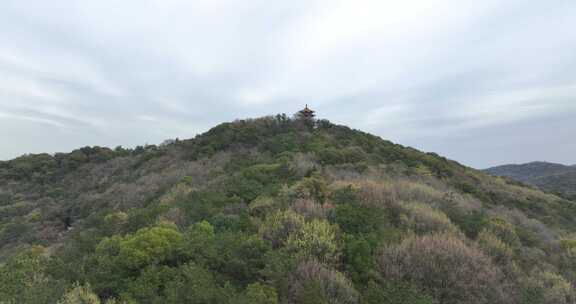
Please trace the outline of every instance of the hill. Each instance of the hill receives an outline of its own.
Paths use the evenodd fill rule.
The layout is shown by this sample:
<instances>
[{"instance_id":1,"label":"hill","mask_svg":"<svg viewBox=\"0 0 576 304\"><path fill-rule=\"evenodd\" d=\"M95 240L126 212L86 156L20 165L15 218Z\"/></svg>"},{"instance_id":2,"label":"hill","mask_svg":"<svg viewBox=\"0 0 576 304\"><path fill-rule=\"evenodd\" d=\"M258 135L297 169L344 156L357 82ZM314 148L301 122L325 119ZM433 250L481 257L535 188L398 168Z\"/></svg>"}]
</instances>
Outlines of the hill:
<instances>
[{"instance_id":1,"label":"hill","mask_svg":"<svg viewBox=\"0 0 576 304\"><path fill-rule=\"evenodd\" d=\"M491 176L442 157L392 143L375 136L325 121L295 120L281 115L224 123L190 140L175 140L160 146L147 146L134 149L87 147L65 154L26 155L0 164L0 303L198 303L334 303L341 304L400 303L441 304L492 303L576 303L573 286L576 281L576 203L499 177Z\"/></svg>"},{"instance_id":2,"label":"hill","mask_svg":"<svg viewBox=\"0 0 576 304\"><path fill-rule=\"evenodd\" d=\"M576 199L576 166L567 166L558 164L543 162L533 162L531 163L516 165L506 165L485 169L488 173L499 176L503 176L532 185L536 186L546 191L555 193L568 198Z\"/></svg>"}]
</instances>

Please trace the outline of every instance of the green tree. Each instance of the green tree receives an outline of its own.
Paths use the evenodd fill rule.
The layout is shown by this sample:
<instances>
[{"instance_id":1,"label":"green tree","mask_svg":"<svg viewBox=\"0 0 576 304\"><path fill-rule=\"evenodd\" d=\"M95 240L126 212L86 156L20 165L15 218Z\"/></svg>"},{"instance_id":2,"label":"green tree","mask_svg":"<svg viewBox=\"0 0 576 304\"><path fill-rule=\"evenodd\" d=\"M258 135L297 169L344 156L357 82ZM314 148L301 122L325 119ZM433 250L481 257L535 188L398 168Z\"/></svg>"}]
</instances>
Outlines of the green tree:
<instances>
[{"instance_id":1,"label":"green tree","mask_svg":"<svg viewBox=\"0 0 576 304\"><path fill-rule=\"evenodd\" d=\"M381 285L374 282L375 281L370 281L362 299L361 304L434 304L435 302L433 298L425 294L409 284L405 282L387 282Z\"/></svg>"},{"instance_id":2,"label":"green tree","mask_svg":"<svg viewBox=\"0 0 576 304\"><path fill-rule=\"evenodd\" d=\"M62 282L52 277L46 272L47 260L43 255L44 251L42 247L35 247L12 258L2 265L0 263L0 303L17 304L32 304L55 303L64 290Z\"/></svg>"},{"instance_id":3,"label":"green tree","mask_svg":"<svg viewBox=\"0 0 576 304\"><path fill-rule=\"evenodd\" d=\"M335 221L344 232L354 234L362 234L378 232L382 230L387 222L383 211L379 208L363 206L359 204L339 204L335 210Z\"/></svg>"},{"instance_id":4,"label":"green tree","mask_svg":"<svg viewBox=\"0 0 576 304\"><path fill-rule=\"evenodd\" d=\"M337 230L337 226L331 224L325 220L315 219L310 222L305 223L302 229L291 234L287 241L287 248L298 255L308 258L314 258L327 263L333 263L337 261L340 255L340 250L336 234Z\"/></svg>"},{"instance_id":5,"label":"green tree","mask_svg":"<svg viewBox=\"0 0 576 304\"><path fill-rule=\"evenodd\" d=\"M59 304L100 304L101 302L99 298L91 289L89 284L83 286L78 283L75 283L72 289L68 291L58 303Z\"/></svg>"},{"instance_id":6,"label":"green tree","mask_svg":"<svg viewBox=\"0 0 576 304\"><path fill-rule=\"evenodd\" d=\"M359 295L352 284L343 274L320 263L312 260L299 263L290 278L290 283L288 296L290 303L307 303L356 304L359 300Z\"/></svg>"},{"instance_id":7,"label":"green tree","mask_svg":"<svg viewBox=\"0 0 576 304\"><path fill-rule=\"evenodd\" d=\"M348 235L344 235L344 264L346 269L350 274L354 282L364 281L369 277L375 266L373 254L373 246L371 242L362 236Z\"/></svg>"},{"instance_id":8,"label":"green tree","mask_svg":"<svg viewBox=\"0 0 576 304\"><path fill-rule=\"evenodd\" d=\"M238 297L230 286L221 287L217 284L211 272L204 268L192 263L179 267L176 279L166 284L166 297L164 303L175 304L183 303L196 304L221 304L230 303Z\"/></svg>"},{"instance_id":9,"label":"green tree","mask_svg":"<svg viewBox=\"0 0 576 304\"><path fill-rule=\"evenodd\" d=\"M305 223L304 217L302 215L298 214L291 210L287 210L283 211L279 211L267 216L265 220L260 227L259 232L263 239L270 241L275 248L285 245L285 243L291 234L301 230Z\"/></svg>"},{"instance_id":10,"label":"green tree","mask_svg":"<svg viewBox=\"0 0 576 304\"><path fill-rule=\"evenodd\" d=\"M246 297L249 304L278 304L278 296L276 291L273 287L265 285L258 283L254 283L247 286L246 291Z\"/></svg>"},{"instance_id":11,"label":"green tree","mask_svg":"<svg viewBox=\"0 0 576 304\"><path fill-rule=\"evenodd\" d=\"M100 295L116 295L126 288L126 284L139 275L141 270L151 265L160 265L175 261L182 246L183 236L174 225L168 224L163 224L153 227L140 229L136 233L123 236L116 236L106 238L99 243L93 256L91 266L88 274L93 287Z\"/></svg>"}]
</instances>

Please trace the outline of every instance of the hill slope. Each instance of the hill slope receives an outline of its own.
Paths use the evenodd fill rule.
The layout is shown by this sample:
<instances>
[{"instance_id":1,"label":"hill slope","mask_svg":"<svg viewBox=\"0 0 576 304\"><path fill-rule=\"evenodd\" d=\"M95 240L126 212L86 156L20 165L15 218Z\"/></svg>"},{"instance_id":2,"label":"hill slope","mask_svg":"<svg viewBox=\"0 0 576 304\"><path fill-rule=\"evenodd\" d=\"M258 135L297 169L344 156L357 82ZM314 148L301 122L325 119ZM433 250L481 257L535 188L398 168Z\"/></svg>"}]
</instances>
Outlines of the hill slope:
<instances>
[{"instance_id":1,"label":"hill slope","mask_svg":"<svg viewBox=\"0 0 576 304\"><path fill-rule=\"evenodd\" d=\"M490 168L484 171L494 175L509 177L518 181L524 182L532 185L537 186L546 191L552 192L570 198L576 198L576 166L567 166L558 164L543 162L534 162L530 163L517 165L507 165Z\"/></svg>"},{"instance_id":2,"label":"hill slope","mask_svg":"<svg viewBox=\"0 0 576 304\"><path fill-rule=\"evenodd\" d=\"M359 131L325 121L314 123L278 116L224 123L193 139L129 150L86 147L67 154L25 156L0 164L0 272L0 303L70 303L110 301L117 303L351 303L574 303L576 238L576 203L469 168L434 154L426 154Z\"/></svg>"}]
</instances>

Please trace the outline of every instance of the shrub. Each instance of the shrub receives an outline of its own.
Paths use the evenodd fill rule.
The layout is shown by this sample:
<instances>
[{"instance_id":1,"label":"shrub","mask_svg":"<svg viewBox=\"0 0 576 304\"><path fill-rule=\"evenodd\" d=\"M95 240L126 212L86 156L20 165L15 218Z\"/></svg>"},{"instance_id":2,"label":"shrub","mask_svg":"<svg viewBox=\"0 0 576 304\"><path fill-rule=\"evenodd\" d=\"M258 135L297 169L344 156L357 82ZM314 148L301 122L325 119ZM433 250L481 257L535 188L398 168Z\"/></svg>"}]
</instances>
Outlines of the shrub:
<instances>
[{"instance_id":1,"label":"shrub","mask_svg":"<svg viewBox=\"0 0 576 304\"><path fill-rule=\"evenodd\" d=\"M330 195L330 199L336 204L340 204L349 203L347 204L356 203L359 199L358 195L359 189L350 184L347 184L349 185L343 187L339 187L333 190Z\"/></svg>"},{"instance_id":2,"label":"shrub","mask_svg":"<svg viewBox=\"0 0 576 304\"><path fill-rule=\"evenodd\" d=\"M493 258L495 263L501 265L506 265L512 262L513 252L512 248L497 237L493 234L487 231L482 231L477 239L478 244L484 253Z\"/></svg>"},{"instance_id":3,"label":"shrub","mask_svg":"<svg viewBox=\"0 0 576 304\"><path fill-rule=\"evenodd\" d=\"M259 232L264 239L270 241L275 249L284 245L291 233L301 230L304 225L304 217L290 210L279 211L268 216L260 227Z\"/></svg>"},{"instance_id":4,"label":"shrub","mask_svg":"<svg viewBox=\"0 0 576 304\"><path fill-rule=\"evenodd\" d=\"M468 237L474 239L476 238L486 225L487 221L487 216L484 211L474 210L463 210L455 204L445 204L442 209L444 212L457 227Z\"/></svg>"},{"instance_id":5,"label":"shrub","mask_svg":"<svg viewBox=\"0 0 576 304\"><path fill-rule=\"evenodd\" d=\"M310 177L306 177L296 184L290 189L290 194L294 199L299 198L308 199L312 199L319 203L323 203L328 195L328 189L327 185L323 179L317 176Z\"/></svg>"},{"instance_id":6,"label":"shrub","mask_svg":"<svg viewBox=\"0 0 576 304\"><path fill-rule=\"evenodd\" d=\"M149 228L140 229L136 233L127 235L123 237L116 235L112 237L103 239L97 246L95 254L92 257L88 273L90 281L96 292L100 295L117 295L125 288L125 284L132 279L140 274L140 271L148 266L157 265L174 262L178 256L179 250L182 246L183 236L174 226L166 224Z\"/></svg>"},{"instance_id":7,"label":"shrub","mask_svg":"<svg viewBox=\"0 0 576 304\"><path fill-rule=\"evenodd\" d=\"M360 205L344 204L338 204L335 209L335 221L344 232L355 234L380 232L383 229L386 223L385 214L381 208Z\"/></svg>"},{"instance_id":8,"label":"shrub","mask_svg":"<svg viewBox=\"0 0 576 304\"><path fill-rule=\"evenodd\" d=\"M57 304L100 304L101 302L99 298L91 289L89 284L83 286L77 283L75 283L72 289L67 292L64 296Z\"/></svg>"},{"instance_id":9,"label":"shrub","mask_svg":"<svg viewBox=\"0 0 576 304\"><path fill-rule=\"evenodd\" d=\"M298 213L304 216L306 220L319 219L325 219L328 215L332 208L332 204L321 204L309 199L298 199L292 204L291 209Z\"/></svg>"},{"instance_id":10,"label":"shrub","mask_svg":"<svg viewBox=\"0 0 576 304\"><path fill-rule=\"evenodd\" d=\"M373 281L370 281L361 301L362 304L435 304L433 298L419 290L410 284L405 282L396 282L392 281L382 284L378 284Z\"/></svg>"},{"instance_id":11,"label":"shrub","mask_svg":"<svg viewBox=\"0 0 576 304\"><path fill-rule=\"evenodd\" d=\"M334 263L339 257L340 253L336 238L336 226L331 225L325 220L317 220L317 219L305 224L302 229L294 232L290 235L286 243L287 248L299 256L310 258L314 258L327 263Z\"/></svg>"},{"instance_id":12,"label":"shrub","mask_svg":"<svg viewBox=\"0 0 576 304\"><path fill-rule=\"evenodd\" d=\"M374 264L373 251L376 245L373 241L368 239L363 236L349 235L344 235L344 252L343 259L346 271L349 273L354 282L365 282L366 280L372 273L374 268Z\"/></svg>"},{"instance_id":13,"label":"shrub","mask_svg":"<svg viewBox=\"0 0 576 304\"><path fill-rule=\"evenodd\" d=\"M217 234L214 243L214 255L210 257L207 263L208 267L229 279L240 284L245 285L260 279L260 274L265 266L265 256L272 249L269 243L256 236L235 232L226 232L228 233Z\"/></svg>"},{"instance_id":14,"label":"shrub","mask_svg":"<svg viewBox=\"0 0 576 304\"><path fill-rule=\"evenodd\" d=\"M491 263L490 259L479 251L466 245L462 240L451 235L443 234L437 234L407 239L400 244L386 247L381 254L378 260L381 273L385 279L395 281L405 280L413 282L443 304L486 303L513 303L512 299L506 299L502 272Z\"/></svg>"},{"instance_id":15,"label":"shrub","mask_svg":"<svg viewBox=\"0 0 576 304\"><path fill-rule=\"evenodd\" d=\"M173 304L182 303L196 304L215 303L229 303L238 297L233 291L229 288L219 286L210 272L202 267L194 264L188 264L178 268L178 274L176 279L166 284L166 292L165 303Z\"/></svg>"},{"instance_id":16,"label":"shrub","mask_svg":"<svg viewBox=\"0 0 576 304\"><path fill-rule=\"evenodd\" d=\"M559 274L547 271L534 271L528 279L524 282L523 299L523 303L532 304L532 303L551 304L568 304L576 302L576 294L572 284Z\"/></svg>"},{"instance_id":17,"label":"shrub","mask_svg":"<svg viewBox=\"0 0 576 304\"><path fill-rule=\"evenodd\" d=\"M175 257L176 251L183 237L175 228L168 226L160 227L145 228L139 231L135 234L124 239L120 245L118 255L118 260L129 269L136 269L146 265L169 260Z\"/></svg>"},{"instance_id":18,"label":"shrub","mask_svg":"<svg viewBox=\"0 0 576 304\"><path fill-rule=\"evenodd\" d=\"M131 302L140 303L162 303L165 295L165 287L167 282L171 282L179 279L178 274L178 269L162 265L161 266L151 265L142 270L139 275L128 283L122 294L122 298L130 300Z\"/></svg>"},{"instance_id":19,"label":"shrub","mask_svg":"<svg viewBox=\"0 0 576 304\"><path fill-rule=\"evenodd\" d=\"M179 204L184 211L187 218L190 223L201 221L207 219L216 214L218 210L226 205L231 204L238 203L240 199L236 197L228 197L221 192L207 191L194 191L189 194L186 200L183 201Z\"/></svg>"},{"instance_id":20,"label":"shrub","mask_svg":"<svg viewBox=\"0 0 576 304\"><path fill-rule=\"evenodd\" d=\"M452 232L457 232L458 230L452 223L448 217L441 211L435 209L426 204L418 203L410 203L404 207L406 212L400 218L402 226L409 228L418 234Z\"/></svg>"},{"instance_id":21,"label":"shrub","mask_svg":"<svg viewBox=\"0 0 576 304\"><path fill-rule=\"evenodd\" d=\"M292 274L290 279L289 298L290 303L308 303L353 304L358 303L359 295L350 282L344 275L335 270L330 269L318 262L312 260L300 263Z\"/></svg>"},{"instance_id":22,"label":"shrub","mask_svg":"<svg viewBox=\"0 0 576 304\"><path fill-rule=\"evenodd\" d=\"M51 277L47 272L47 259L42 255L44 252L43 248L37 247L33 247L32 249L22 253L10 259L4 264L0 264L0 303L37 304L48 304L55 303L64 290L61 282Z\"/></svg>"},{"instance_id":23,"label":"shrub","mask_svg":"<svg viewBox=\"0 0 576 304\"><path fill-rule=\"evenodd\" d=\"M183 255L190 259L195 259L196 261L203 262L207 259L216 254L214 246L215 233L214 228L210 223L206 221L197 223L190 227L184 237L183 248Z\"/></svg>"},{"instance_id":24,"label":"shrub","mask_svg":"<svg viewBox=\"0 0 576 304\"><path fill-rule=\"evenodd\" d=\"M249 207L250 213L251 215L255 216L262 217L267 214L274 209L275 202L274 201L271 197L260 196L250 203Z\"/></svg>"},{"instance_id":25,"label":"shrub","mask_svg":"<svg viewBox=\"0 0 576 304\"><path fill-rule=\"evenodd\" d=\"M493 218L488 221L485 230L490 232L496 236L505 243L510 246L515 247L520 246L520 239L517 234L514 226L505 220L500 218Z\"/></svg>"},{"instance_id":26,"label":"shrub","mask_svg":"<svg viewBox=\"0 0 576 304\"><path fill-rule=\"evenodd\" d=\"M248 304L278 304L278 296L275 289L272 287L258 283L254 283L247 286L246 291L246 296Z\"/></svg>"}]
</instances>

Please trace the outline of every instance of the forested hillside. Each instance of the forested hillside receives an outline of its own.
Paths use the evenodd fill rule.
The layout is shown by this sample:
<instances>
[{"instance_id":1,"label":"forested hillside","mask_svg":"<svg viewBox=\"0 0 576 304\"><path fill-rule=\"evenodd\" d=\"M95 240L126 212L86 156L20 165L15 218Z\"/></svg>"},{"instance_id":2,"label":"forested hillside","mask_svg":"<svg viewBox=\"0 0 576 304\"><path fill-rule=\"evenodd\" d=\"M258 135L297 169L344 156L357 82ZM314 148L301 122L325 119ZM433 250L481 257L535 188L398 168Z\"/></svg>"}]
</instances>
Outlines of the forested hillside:
<instances>
[{"instance_id":1,"label":"forested hillside","mask_svg":"<svg viewBox=\"0 0 576 304\"><path fill-rule=\"evenodd\" d=\"M576 280L576 206L574 202L469 168L452 161L389 142L375 136L325 121L293 120L282 115L222 124L190 140L176 140L160 146L147 146L134 149L86 147L67 154L26 155L0 164L0 303L200 303L396 304L544 303L549 304L576 303L573 285Z\"/></svg>"},{"instance_id":2,"label":"forested hillside","mask_svg":"<svg viewBox=\"0 0 576 304\"><path fill-rule=\"evenodd\" d=\"M532 162L527 164L515 165L504 165L486 169L486 172L495 175L509 177L515 180L536 186L546 191L560 195L569 199L576 200L576 166L567 166L559 164L543 162Z\"/></svg>"}]
</instances>

